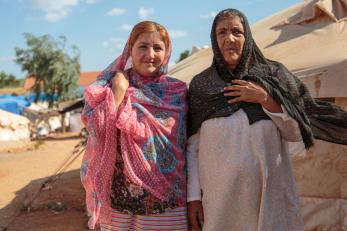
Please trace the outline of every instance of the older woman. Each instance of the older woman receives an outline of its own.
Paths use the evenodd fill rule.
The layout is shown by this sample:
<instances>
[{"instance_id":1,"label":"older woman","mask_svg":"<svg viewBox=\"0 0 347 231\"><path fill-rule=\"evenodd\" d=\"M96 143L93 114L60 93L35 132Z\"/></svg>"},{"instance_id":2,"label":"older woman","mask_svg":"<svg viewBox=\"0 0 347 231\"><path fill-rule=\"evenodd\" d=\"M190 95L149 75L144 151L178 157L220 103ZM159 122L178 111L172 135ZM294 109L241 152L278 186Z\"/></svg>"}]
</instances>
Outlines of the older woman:
<instances>
[{"instance_id":1,"label":"older woman","mask_svg":"<svg viewBox=\"0 0 347 231\"><path fill-rule=\"evenodd\" d=\"M185 159L187 102L186 101L187 88L185 83L167 76L167 67L171 51L171 45L167 30L159 24L151 21L143 21L134 26L123 52L98 78L94 83L85 90L86 105L83 112L83 120L90 134L81 169L82 182L86 190L87 209L91 216L89 227L94 228L97 223L101 223L101 230L187 230L186 205L186 180Z\"/></svg>"},{"instance_id":2,"label":"older woman","mask_svg":"<svg viewBox=\"0 0 347 231\"><path fill-rule=\"evenodd\" d=\"M300 214L299 202L294 183L286 141L303 141L307 149L313 144L313 136L329 141L347 144L347 113L341 109L328 103L313 100L304 85L282 65L264 57L253 40L246 17L239 11L232 9L222 10L215 18L211 32L212 47L214 55L213 62L211 66L193 78L189 87L189 121L188 160L188 215L194 230L215 231L219 230L238 231L244 230L251 231L299 231L304 229L303 220Z\"/></svg>"}]
</instances>

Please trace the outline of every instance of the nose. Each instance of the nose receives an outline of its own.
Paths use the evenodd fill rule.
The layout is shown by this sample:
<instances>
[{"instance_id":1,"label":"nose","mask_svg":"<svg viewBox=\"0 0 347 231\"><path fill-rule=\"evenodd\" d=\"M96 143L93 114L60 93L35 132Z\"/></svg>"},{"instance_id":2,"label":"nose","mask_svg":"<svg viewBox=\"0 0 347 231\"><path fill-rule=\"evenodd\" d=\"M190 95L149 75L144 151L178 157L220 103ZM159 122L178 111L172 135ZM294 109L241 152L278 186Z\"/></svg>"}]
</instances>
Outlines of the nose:
<instances>
[{"instance_id":1,"label":"nose","mask_svg":"<svg viewBox=\"0 0 347 231\"><path fill-rule=\"evenodd\" d=\"M147 50L147 56L151 58L154 58L154 52L155 54L153 47L149 47Z\"/></svg>"},{"instance_id":2,"label":"nose","mask_svg":"<svg viewBox=\"0 0 347 231\"><path fill-rule=\"evenodd\" d=\"M234 37L233 33L229 33L227 37L227 41L232 42L236 41L235 40L235 35Z\"/></svg>"}]
</instances>

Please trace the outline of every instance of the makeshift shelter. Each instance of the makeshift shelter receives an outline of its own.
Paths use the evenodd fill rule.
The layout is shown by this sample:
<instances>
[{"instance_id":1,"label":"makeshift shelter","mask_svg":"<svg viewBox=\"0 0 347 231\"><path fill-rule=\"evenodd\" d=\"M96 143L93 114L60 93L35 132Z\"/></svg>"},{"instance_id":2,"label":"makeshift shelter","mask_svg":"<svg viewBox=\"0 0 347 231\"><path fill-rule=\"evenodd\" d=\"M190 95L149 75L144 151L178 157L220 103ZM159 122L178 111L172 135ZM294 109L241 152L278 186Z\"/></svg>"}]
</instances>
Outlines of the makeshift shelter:
<instances>
[{"instance_id":1,"label":"makeshift shelter","mask_svg":"<svg viewBox=\"0 0 347 231\"><path fill-rule=\"evenodd\" d=\"M0 142L8 141L25 140L30 140L29 120L25 117L14 114L0 109Z\"/></svg>"},{"instance_id":2,"label":"makeshift shelter","mask_svg":"<svg viewBox=\"0 0 347 231\"><path fill-rule=\"evenodd\" d=\"M20 96L4 95L0 95L0 109L13 113L17 114L21 114L24 108L30 105L30 102L31 100L25 96Z\"/></svg>"},{"instance_id":3,"label":"makeshift shelter","mask_svg":"<svg viewBox=\"0 0 347 231\"><path fill-rule=\"evenodd\" d=\"M267 58L282 62L307 85L312 96L333 102L347 110L347 0L306 0L256 23L252 27L254 39ZM299 144L291 144L291 148L297 155L293 155L293 167L302 206L302 212L305 222L305 230L347 230L347 146L334 144L316 140L314 147L307 152L300 153ZM212 52L209 48L200 50L177 64L170 69L169 74L188 83L193 76L210 66L212 59Z\"/></svg>"}]
</instances>

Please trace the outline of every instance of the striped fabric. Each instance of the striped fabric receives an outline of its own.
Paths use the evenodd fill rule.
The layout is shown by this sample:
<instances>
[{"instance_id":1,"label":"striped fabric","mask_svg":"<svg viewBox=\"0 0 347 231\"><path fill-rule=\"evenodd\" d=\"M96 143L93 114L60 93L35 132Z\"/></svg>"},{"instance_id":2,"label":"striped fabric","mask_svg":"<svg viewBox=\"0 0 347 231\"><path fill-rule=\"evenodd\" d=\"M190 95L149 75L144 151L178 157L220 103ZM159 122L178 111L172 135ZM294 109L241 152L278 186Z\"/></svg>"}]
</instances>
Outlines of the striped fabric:
<instances>
[{"instance_id":1,"label":"striped fabric","mask_svg":"<svg viewBox=\"0 0 347 231\"><path fill-rule=\"evenodd\" d=\"M155 215L131 215L117 212L116 210L112 210L112 220L111 224L101 224L101 231L188 231L187 214L186 207L178 207L180 208L173 209L167 212L161 214Z\"/></svg>"}]
</instances>

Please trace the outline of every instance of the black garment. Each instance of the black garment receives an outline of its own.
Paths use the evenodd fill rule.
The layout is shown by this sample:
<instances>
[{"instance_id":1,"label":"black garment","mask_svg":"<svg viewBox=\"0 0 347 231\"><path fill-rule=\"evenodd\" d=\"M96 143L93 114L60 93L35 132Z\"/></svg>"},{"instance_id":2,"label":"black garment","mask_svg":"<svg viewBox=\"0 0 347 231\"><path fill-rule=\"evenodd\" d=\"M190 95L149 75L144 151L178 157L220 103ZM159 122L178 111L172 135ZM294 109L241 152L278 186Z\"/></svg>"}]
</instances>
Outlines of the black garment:
<instances>
[{"instance_id":1,"label":"black garment","mask_svg":"<svg viewBox=\"0 0 347 231\"><path fill-rule=\"evenodd\" d=\"M229 116L241 108L245 111L249 120L250 124L263 119L268 119L260 104L242 102L233 104L226 103L230 98L223 96L225 86L232 85L231 80L236 79L240 79L248 81L252 81L264 87L273 98L284 106L290 116L295 119L298 123L304 143L307 149L313 144L313 137L335 143L343 144L347 144L347 112L335 105L329 103L314 99L310 96L307 88L299 79L287 70L285 66L280 63L265 58L253 39L247 19L240 11L233 9L227 9L222 11L215 17L212 28L211 33L212 48L214 53L213 62L211 66L194 77L191 82L189 88L189 136L196 133L204 121L213 118ZM241 57L238 65L232 72L227 66L218 46L215 32L217 23L220 18L224 16L228 11L240 18L244 28L245 41Z\"/></svg>"}]
</instances>

